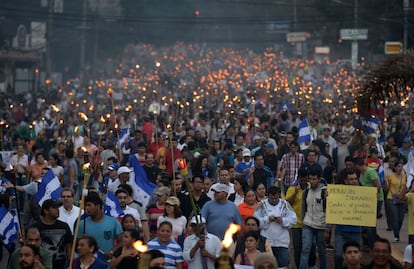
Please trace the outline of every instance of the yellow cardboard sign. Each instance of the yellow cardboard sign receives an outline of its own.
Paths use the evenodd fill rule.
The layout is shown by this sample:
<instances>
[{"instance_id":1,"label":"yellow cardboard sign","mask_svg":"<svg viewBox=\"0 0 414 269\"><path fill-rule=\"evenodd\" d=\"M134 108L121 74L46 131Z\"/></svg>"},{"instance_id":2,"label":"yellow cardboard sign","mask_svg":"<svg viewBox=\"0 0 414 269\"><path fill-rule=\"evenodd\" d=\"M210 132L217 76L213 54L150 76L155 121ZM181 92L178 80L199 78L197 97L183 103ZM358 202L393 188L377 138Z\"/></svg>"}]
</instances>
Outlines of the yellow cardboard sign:
<instances>
[{"instance_id":1,"label":"yellow cardboard sign","mask_svg":"<svg viewBox=\"0 0 414 269\"><path fill-rule=\"evenodd\" d=\"M333 224L338 224L359 226L374 227L376 226L377 206L377 188L373 187L360 186L340 185L328 184L328 193L326 211L326 223Z\"/></svg>"}]
</instances>

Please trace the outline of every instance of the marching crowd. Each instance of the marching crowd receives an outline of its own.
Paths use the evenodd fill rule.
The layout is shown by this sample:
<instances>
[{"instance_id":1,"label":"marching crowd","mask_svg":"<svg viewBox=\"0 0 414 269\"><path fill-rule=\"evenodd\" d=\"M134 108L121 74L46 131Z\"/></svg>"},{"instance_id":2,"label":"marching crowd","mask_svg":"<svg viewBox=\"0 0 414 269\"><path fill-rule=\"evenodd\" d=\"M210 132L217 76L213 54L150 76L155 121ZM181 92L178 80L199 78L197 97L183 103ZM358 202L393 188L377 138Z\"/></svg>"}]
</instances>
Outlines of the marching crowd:
<instances>
[{"instance_id":1,"label":"marching crowd","mask_svg":"<svg viewBox=\"0 0 414 269\"><path fill-rule=\"evenodd\" d=\"M268 62L270 51L263 58L251 52L243 55L227 49L221 53L230 55L219 62L214 60L214 52L203 47L184 49L178 45L162 56L147 46L129 48L126 53L131 57L116 66L116 74L143 72L144 62L138 66L130 53L140 52L137 58L170 60L163 70L143 75L140 81L130 82L145 84L147 88L158 85L158 90L142 97L142 105L133 102L132 109L127 109L134 92L127 88L122 100L114 100L113 94L92 94L94 110L90 109L90 119L77 119L90 106L87 92L70 94L66 100L59 97L59 90L24 107L13 103L14 98L2 100L4 106L2 118L10 121L6 130L2 120L1 145L11 155L0 155L1 204L17 213L21 230L21 247L10 248L9 268L55 269L68 267L85 269L116 268L232 268L243 265L252 268L328 268L326 248L333 247L336 268L414 268L412 246L408 245L404 254L404 267L391 259L391 244L401 241L400 231L407 214L409 243L414 243L414 189L411 166L414 161L414 137L410 111L391 109L379 116L384 121L371 132L364 132L353 113L337 110L332 112L328 103L301 100L297 93L296 105L281 101L292 91L299 92L300 84L312 86L347 85L355 75L342 70L329 79L330 71L322 71L322 65L302 65L301 61L280 59ZM377 236L376 228L326 223L328 184L369 186L377 189L377 218L384 218L394 235L392 242ZM231 110L222 91L231 84L228 94L249 91L239 89L243 83L235 80L229 84L216 86L220 93L209 97L196 108L186 106L186 98L180 99L181 105L163 106L161 95L181 90L179 85L187 84L199 90L218 81L237 77L237 69L231 69L237 63L241 73L250 71L250 76L260 76L260 71L269 70L261 84L272 83L268 78L293 82L296 86L286 92L284 88L273 100L263 85L261 91L251 92L261 102L245 101L232 103ZM37 195L49 174L59 181L59 198L51 196L38 204ZM230 247L222 248L225 232L233 222L242 228L234 236ZM148 248L149 262L143 267L144 255L133 246L140 239ZM309 139L302 140L301 118L307 115ZM153 101L160 101L161 110L156 113L143 109ZM370 249L372 262L362 265L361 256L366 247ZM342 107L347 105L352 96L348 92L339 97ZM189 54L197 56L198 64L190 64ZM199 68L211 60L209 73ZM258 80L245 83L246 88L258 86ZM110 211L111 202L119 205L120 211ZM185 74L186 81L174 81L181 73ZM170 86L161 87L155 81L164 81ZM315 96L329 96L315 90ZM223 263L223 255L232 257ZM103 120L99 120L98 114L106 115ZM70 260L75 249L75 260Z\"/></svg>"}]
</instances>

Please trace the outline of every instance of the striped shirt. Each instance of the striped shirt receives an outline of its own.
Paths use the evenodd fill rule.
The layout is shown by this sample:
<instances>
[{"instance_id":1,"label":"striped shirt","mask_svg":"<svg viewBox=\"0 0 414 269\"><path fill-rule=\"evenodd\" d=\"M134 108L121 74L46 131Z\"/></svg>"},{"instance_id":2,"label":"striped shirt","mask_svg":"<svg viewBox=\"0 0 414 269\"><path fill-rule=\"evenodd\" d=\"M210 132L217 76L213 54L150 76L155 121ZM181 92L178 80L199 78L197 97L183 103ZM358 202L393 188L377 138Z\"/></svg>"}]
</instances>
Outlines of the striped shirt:
<instances>
[{"instance_id":1,"label":"striped shirt","mask_svg":"<svg viewBox=\"0 0 414 269\"><path fill-rule=\"evenodd\" d=\"M182 250L181 248L175 241L171 240L165 245L161 245L158 238L153 238L155 239L151 240L147 243L149 250L154 249L160 250L165 256L165 264L167 269L175 269L176 267L176 263L184 262Z\"/></svg>"}]
</instances>

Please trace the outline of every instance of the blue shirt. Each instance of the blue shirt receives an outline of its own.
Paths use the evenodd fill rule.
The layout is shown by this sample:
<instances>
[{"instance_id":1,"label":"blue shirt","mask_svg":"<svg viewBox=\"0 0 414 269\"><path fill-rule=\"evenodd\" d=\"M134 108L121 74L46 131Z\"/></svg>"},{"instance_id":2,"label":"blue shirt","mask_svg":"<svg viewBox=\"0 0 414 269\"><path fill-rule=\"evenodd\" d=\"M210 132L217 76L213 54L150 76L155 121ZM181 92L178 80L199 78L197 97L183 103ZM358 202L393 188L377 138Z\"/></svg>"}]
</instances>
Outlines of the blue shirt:
<instances>
[{"instance_id":1,"label":"blue shirt","mask_svg":"<svg viewBox=\"0 0 414 269\"><path fill-rule=\"evenodd\" d=\"M151 251L153 249L160 250L165 256L165 265L167 269L171 268L172 269L176 268L176 263L184 262L182 250L181 248L175 241L171 240L165 245L160 244L158 237L153 239L147 243L148 247Z\"/></svg>"},{"instance_id":2,"label":"blue shirt","mask_svg":"<svg viewBox=\"0 0 414 269\"><path fill-rule=\"evenodd\" d=\"M85 219L81 221L78 233L78 237L83 234L85 234L93 237L97 240L100 251L101 250L104 252L108 252L114 249L114 241L117 235L122 233L122 229L120 224L118 220L110 216L104 215L103 220L97 223L92 221L91 217L89 216ZM85 225L86 230L84 232L84 222L86 222L86 227Z\"/></svg>"},{"instance_id":3,"label":"blue shirt","mask_svg":"<svg viewBox=\"0 0 414 269\"><path fill-rule=\"evenodd\" d=\"M228 228L231 223L235 223L241 225L243 221L239 212L236 206L233 202L227 201L223 203L213 200L209 201L203 206L201 214L206 219L207 227L207 231L217 236L222 240L224 237L225 232Z\"/></svg>"}]
</instances>

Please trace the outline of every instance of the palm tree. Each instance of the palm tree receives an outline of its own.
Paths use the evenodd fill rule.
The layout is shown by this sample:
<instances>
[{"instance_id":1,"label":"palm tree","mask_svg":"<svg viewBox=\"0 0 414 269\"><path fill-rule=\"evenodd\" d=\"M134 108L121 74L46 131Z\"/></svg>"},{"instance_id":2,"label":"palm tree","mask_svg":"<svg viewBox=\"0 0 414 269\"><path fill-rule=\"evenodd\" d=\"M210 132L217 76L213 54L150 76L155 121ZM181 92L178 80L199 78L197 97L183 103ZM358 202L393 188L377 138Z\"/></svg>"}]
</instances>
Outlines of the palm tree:
<instances>
[{"instance_id":1,"label":"palm tree","mask_svg":"<svg viewBox=\"0 0 414 269\"><path fill-rule=\"evenodd\" d=\"M363 115L370 115L379 105L382 106L388 102L393 102L395 101L405 103L410 99L409 95L414 89L414 51L411 50L406 53L388 57L383 61L375 65L369 70L366 73L359 88L357 99L356 98L359 113Z\"/></svg>"}]
</instances>

